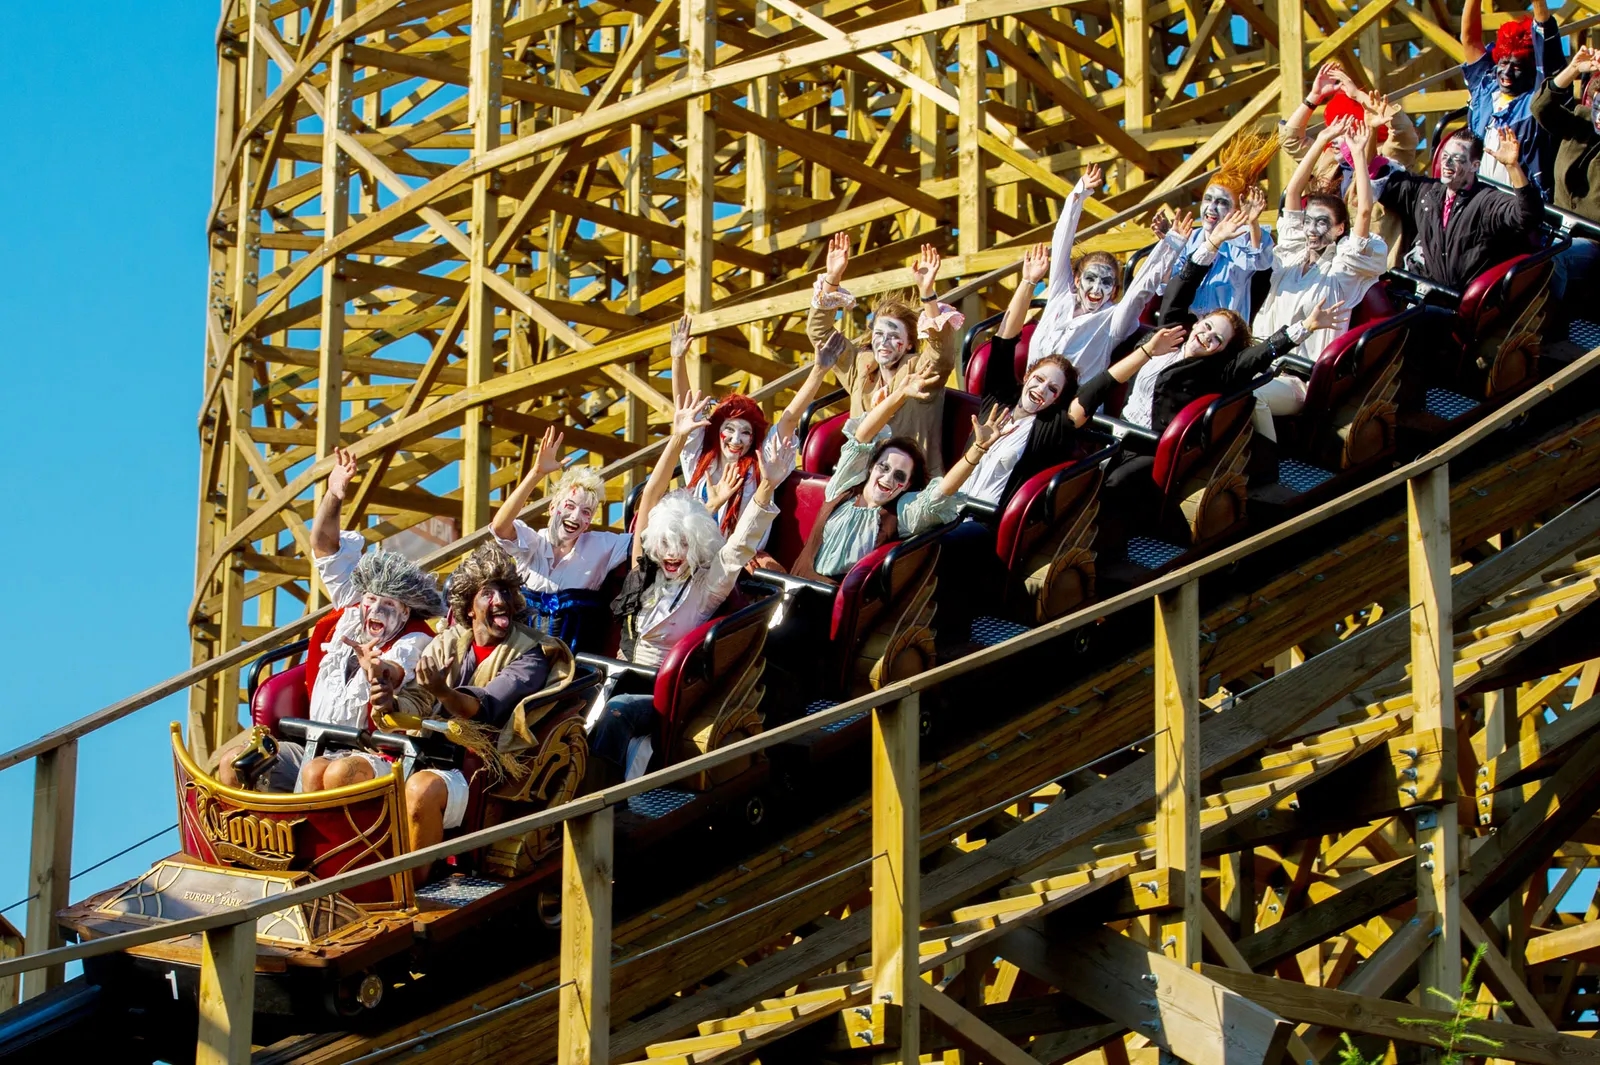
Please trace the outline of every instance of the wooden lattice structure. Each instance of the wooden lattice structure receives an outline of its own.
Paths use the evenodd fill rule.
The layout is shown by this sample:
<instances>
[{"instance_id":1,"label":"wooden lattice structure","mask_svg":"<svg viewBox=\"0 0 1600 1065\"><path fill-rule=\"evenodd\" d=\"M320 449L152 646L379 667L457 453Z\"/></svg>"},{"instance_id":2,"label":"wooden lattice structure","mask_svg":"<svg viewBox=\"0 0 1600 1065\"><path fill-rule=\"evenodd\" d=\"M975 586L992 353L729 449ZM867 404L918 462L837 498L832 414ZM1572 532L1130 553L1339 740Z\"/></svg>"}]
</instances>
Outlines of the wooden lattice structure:
<instances>
[{"instance_id":1,"label":"wooden lattice structure","mask_svg":"<svg viewBox=\"0 0 1600 1065\"><path fill-rule=\"evenodd\" d=\"M923 240L943 247L945 286L1014 264L1021 244L1043 237L1081 167L1106 163L1111 191L1088 206L1094 246L1124 252L1150 242L1139 222L1162 196L1185 204L1211 156L1239 128L1270 120L1302 97L1307 67L1336 56L1360 79L1392 92L1445 69L1459 54L1442 4L1378 0L1353 13L1339 0L1212 0L969 3L797 4L789 0L663 3L406 0L227 0L219 29L217 156L212 210L196 583L190 619L197 663L264 632L320 595L310 576L305 530L332 448L343 442L363 460L366 476L344 520L374 540L424 526L437 541L480 528L531 459L530 443L551 422L613 476L613 502L640 476L639 453L664 421L667 323L687 309L700 330L690 366L699 386L760 388L771 403L806 346L800 321L823 239L844 229L856 236L851 287L861 295L906 285L908 259ZM234 729L239 675L230 669L192 695L190 733L205 750ZM1004 304L1006 283L962 286L969 318ZM1464 92L1448 89L1406 99L1414 115L1461 105Z\"/></svg>"}]
</instances>

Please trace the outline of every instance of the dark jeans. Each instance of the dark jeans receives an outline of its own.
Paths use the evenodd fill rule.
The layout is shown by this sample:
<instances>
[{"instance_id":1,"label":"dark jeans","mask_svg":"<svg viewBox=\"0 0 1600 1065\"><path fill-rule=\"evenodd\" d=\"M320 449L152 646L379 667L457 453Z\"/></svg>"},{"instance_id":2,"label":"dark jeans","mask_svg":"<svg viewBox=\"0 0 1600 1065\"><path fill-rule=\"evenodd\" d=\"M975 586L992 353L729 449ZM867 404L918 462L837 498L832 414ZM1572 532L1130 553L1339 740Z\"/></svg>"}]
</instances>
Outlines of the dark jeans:
<instances>
[{"instance_id":1,"label":"dark jeans","mask_svg":"<svg viewBox=\"0 0 1600 1065\"><path fill-rule=\"evenodd\" d=\"M1156 527L1160 516L1161 494L1152 477L1154 457L1123 452L1124 458L1107 474L1102 491L1102 511L1115 516L1131 534L1158 536Z\"/></svg>"},{"instance_id":2,"label":"dark jeans","mask_svg":"<svg viewBox=\"0 0 1600 1065\"><path fill-rule=\"evenodd\" d=\"M610 698L589 736L589 747L592 752L617 766L625 768L629 743L632 738L652 734L659 716L654 707L652 694L620 694Z\"/></svg>"}]
</instances>

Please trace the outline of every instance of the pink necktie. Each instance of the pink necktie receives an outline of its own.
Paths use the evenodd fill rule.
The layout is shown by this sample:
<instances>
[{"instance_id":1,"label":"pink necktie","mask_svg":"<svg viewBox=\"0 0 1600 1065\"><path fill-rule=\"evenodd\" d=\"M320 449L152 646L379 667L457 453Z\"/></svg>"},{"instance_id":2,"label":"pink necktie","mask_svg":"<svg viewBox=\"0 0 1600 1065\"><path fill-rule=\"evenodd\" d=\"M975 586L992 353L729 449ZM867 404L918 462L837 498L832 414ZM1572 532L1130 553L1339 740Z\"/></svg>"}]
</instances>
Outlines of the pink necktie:
<instances>
[{"instance_id":1,"label":"pink necktie","mask_svg":"<svg viewBox=\"0 0 1600 1065\"><path fill-rule=\"evenodd\" d=\"M1455 196L1455 192L1447 192L1443 205L1441 227L1447 227Z\"/></svg>"}]
</instances>

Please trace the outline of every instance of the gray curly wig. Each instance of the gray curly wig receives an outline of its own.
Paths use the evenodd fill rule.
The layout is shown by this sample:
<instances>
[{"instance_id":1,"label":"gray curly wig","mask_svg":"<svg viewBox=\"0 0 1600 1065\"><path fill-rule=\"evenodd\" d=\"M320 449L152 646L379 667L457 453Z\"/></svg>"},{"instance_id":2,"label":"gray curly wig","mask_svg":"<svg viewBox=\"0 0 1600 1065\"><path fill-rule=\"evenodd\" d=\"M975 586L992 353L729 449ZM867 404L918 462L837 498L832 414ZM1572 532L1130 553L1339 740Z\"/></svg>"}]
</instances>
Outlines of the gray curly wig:
<instances>
[{"instance_id":1,"label":"gray curly wig","mask_svg":"<svg viewBox=\"0 0 1600 1065\"><path fill-rule=\"evenodd\" d=\"M651 510L647 525L641 536L641 548L656 563L674 549L682 549L690 575L708 564L724 544L725 540L715 519L700 500L686 490L681 489L669 493Z\"/></svg>"},{"instance_id":2,"label":"gray curly wig","mask_svg":"<svg viewBox=\"0 0 1600 1065\"><path fill-rule=\"evenodd\" d=\"M450 577L447 587L449 606L455 624L470 624L470 607L480 589L487 584L500 584L506 593L509 607L514 615L521 616L527 609L514 559L496 543L491 541L479 547L463 561Z\"/></svg>"},{"instance_id":3,"label":"gray curly wig","mask_svg":"<svg viewBox=\"0 0 1600 1065\"><path fill-rule=\"evenodd\" d=\"M352 574L353 584L360 592L395 599L407 607L415 618L429 618L444 614L445 603L436 579L399 552L376 549L362 554Z\"/></svg>"}]
</instances>

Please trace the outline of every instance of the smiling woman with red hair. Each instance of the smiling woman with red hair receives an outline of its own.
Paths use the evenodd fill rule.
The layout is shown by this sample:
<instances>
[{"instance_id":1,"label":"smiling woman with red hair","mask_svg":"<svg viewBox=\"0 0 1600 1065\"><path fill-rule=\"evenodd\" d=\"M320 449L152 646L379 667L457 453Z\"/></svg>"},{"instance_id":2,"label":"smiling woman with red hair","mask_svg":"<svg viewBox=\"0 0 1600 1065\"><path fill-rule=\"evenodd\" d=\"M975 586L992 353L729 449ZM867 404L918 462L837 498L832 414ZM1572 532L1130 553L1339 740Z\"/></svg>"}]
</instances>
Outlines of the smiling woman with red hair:
<instances>
[{"instance_id":1,"label":"smiling woman with red hair","mask_svg":"<svg viewBox=\"0 0 1600 1065\"><path fill-rule=\"evenodd\" d=\"M712 513L723 536L730 536L761 481L757 452L770 440L787 442L795 438L801 416L816 396L831 363L820 355L776 423L770 426L758 403L747 395L735 393L725 396L712 407L707 423L691 432L684 442L681 461L686 489ZM671 375L674 403L681 403L688 390L687 352L692 338L692 322L686 314L673 327L671 342ZM763 531L758 548L765 545L766 535Z\"/></svg>"}]
</instances>

